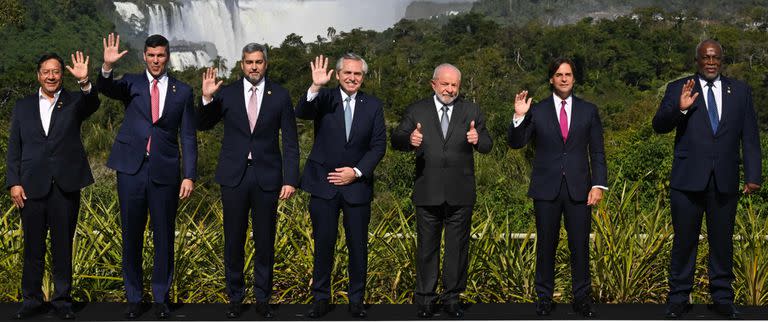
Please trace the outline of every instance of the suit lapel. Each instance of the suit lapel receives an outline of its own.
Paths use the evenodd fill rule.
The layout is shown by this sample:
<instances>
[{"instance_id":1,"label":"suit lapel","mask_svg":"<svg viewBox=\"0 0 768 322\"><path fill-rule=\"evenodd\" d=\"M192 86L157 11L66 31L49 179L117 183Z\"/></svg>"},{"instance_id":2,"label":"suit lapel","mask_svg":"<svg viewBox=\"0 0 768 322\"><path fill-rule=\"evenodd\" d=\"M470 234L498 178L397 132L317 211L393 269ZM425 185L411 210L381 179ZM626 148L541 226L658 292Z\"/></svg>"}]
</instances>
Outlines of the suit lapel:
<instances>
[{"instance_id":1,"label":"suit lapel","mask_svg":"<svg viewBox=\"0 0 768 322\"><path fill-rule=\"evenodd\" d=\"M363 92L358 91L355 97L355 106L354 110L352 123L348 140L347 141L348 143L352 141L357 131L356 130L359 126L360 121L361 117L361 113L365 113L365 109L366 101Z\"/></svg>"},{"instance_id":2,"label":"suit lapel","mask_svg":"<svg viewBox=\"0 0 768 322\"><path fill-rule=\"evenodd\" d=\"M168 82L166 90L166 95L163 107L162 115L161 113L158 117L158 122L160 122L164 116L168 113L169 109L174 107L169 103L172 101L172 97L176 95L176 84L177 82L175 78L168 76ZM151 106L150 108L150 120L151 118Z\"/></svg>"},{"instance_id":3,"label":"suit lapel","mask_svg":"<svg viewBox=\"0 0 768 322\"><path fill-rule=\"evenodd\" d=\"M345 123L344 112L344 104L341 95L341 88L337 87L336 89L332 90L331 101L333 119L337 122L341 139L346 143L348 141L346 135Z\"/></svg>"},{"instance_id":4,"label":"suit lapel","mask_svg":"<svg viewBox=\"0 0 768 322\"><path fill-rule=\"evenodd\" d=\"M446 136L444 140L444 144L448 142L455 128L464 123L465 116L466 110L463 105L463 102L456 100L454 103L453 110L449 119L449 124Z\"/></svg>"},{"instance_id":5,"label":"suit lapel","mask_svg":"<svg viewBox=\"0 0 768 322\"><path fill-rule=\"evenodd\" d=\"M689 113L694 113L696 110L701 109L700 113L696 113L702 115L697 118L702 121L699 121L700 125L707 129L709 133L712 133L711 121L710 119L706 102L707 92L702 87L698 75L694 75L692 78L695 84L694 89L694 93L700 93L689 110L688 114ZM721 82L722 87L723 82Z\"/></svg>"},{"instance_id":6,"label":"suit lapel","mask_svg":"<svg viewBox=\"0 0 768 322\"><path fill-rule=\"evenodd\" d=\"M42 122L40 111L39 102L40 98L39 97L39 92L35 95L33 95L33 98L30 103L30 107L32 111L32 116L35 122L33 123L37 124L38 131L40 135L40 136L45 137L45 132L43 127Z\"/></svg>"},{"instance_id":7,"label":"suit lapel","mask_svg":"<svg viewBox=\"0 0 768 322\"><path fill-rule=\"evenodd\" d=\"M232 107L233 118L236 122L236 126L240 127L244 133L251 133L249 120L247 114L247 102L245 96L245 81L242 77L234 87L235 102L238 104Z\"/></svg>"},{"instance_id":8,"label":"suit lapel","mask_svg":"<svg viewBox=\"0 0 768 322\"><path fill-rule=\"evenodd\" d=\"M570 123L568 127L568 139L563 142L567 145L575 140L573 139L575 132L581 125L587 122L585 119L586 116L582 108L582 101L574 95L572 95L571 118Z\"/></svg>"},{"instance_id":9,"label":"suit lapel","mask_svg":"<svg viewBox=\"0 0 768 322\"><path fill-rule=\"evenodd\" d=\"M548 118L548 122L551 128L554 132L555 136L559 138L559 142L566 144L563 140L561 131L560 130L560 125L555 100L553 96L550 96L547 100L545 107L547 111L544 115Z\"/></svg>"},{"instance_id":10,"label":"suit lapel","mask_svg":"<svg viewBox=\"0 0 768 322\"><path fill-rule=\"evenodd\" d=\"M147 73L146 71L138 76L139 80L138 79L137 85L139 86L141 93L144 93L144 95L141 95L144 102L141 106L145 106L147 108L140 108L140 112L150 123L152 122L151 107L151 93L149 80L147 78Z\"/></svg>"},{"instance_id":11,"label":"suit lapel","mask_svg":"<svg viewBox=\"0 0 768 322\"><path fill-rule=\"evenodd\" d=\"M730 107L733 106L732 100L731 89L731 83L729 79L724 77L721 74L721 89L720 87L721 95L721 113L717 132L720 133L722 128L726 125L729 117L733 111Z\"/></svg>"},{"instance_id":12,"label":"suit lapel","mask_svg":"<svg viewBox=\"0 0 768 322\"><path fill-rule=\"evenodd\" d=\"M70 95L66 90L62 89L58 99L55 103L55 105L52 110L51 117L49 125L48 133L49 137L53 132L56 121L61 110L65 105L69 103L70 99ZM38 110L38 115L39 113L39 107Z\"/></svg>"}]
</instances>

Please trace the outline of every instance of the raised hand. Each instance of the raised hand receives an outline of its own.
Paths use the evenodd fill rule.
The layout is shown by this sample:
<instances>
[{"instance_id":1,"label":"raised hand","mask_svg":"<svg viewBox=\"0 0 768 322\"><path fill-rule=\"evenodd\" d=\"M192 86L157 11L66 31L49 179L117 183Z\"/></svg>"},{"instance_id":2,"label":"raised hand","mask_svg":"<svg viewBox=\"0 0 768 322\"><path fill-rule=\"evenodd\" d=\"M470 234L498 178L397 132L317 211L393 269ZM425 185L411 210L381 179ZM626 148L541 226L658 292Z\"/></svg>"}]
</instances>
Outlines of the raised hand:
<instances>
[{"instance_id":1,"label":"raised hand","mask_svg":"<svg viewBox=\"0 0 768 322\"><path fill-rule=\"evenodd\" d=\"M476 129L475 128L475 122L473 119L470 124L470 126L469 130L466 135L467 137L467 142L475 146L478 142L478 134Z\"/></svg>"},{"instance_id":2,"label":"raised hand","mask_svg":"<svg viewBox=\"0 0 768 322\"><path fill-rule=\"evenodd\" d=\"M532 98L527 98L528 91L525 90L515 95L515 103L514 107L515 111L515 116L520 117L524 117L530 108L531 104Z\"/></svg>"},{"instance_id":3,"label":"raised hand","mask_svg":"<svg viewBox=\"0 0 768 322\"><path fill-rule=\"evenodd\" d=\"M223 80L216 81L217 69L212 67L208 67L206 71L202 75L202 95L205 100L209 102L213 99L213 95L216 93L223 82Z\"/></svg>"},{"instance_id":4,"label":"raised hand","mask_svg":"<svg viewBox=\"0 0 768 322\"><path fill-rule=\"evenodd\" d=\"M423 139L423 135L421 131L421 124L417 123L416 129L411 133L410 138L410 142L412 146L418 148L421 144Z\"/></svg>"},{"instance_id":5,"label":"raised hand","mask_svg":"<svg viewBox=\"0 0 768 322\"><path fill-rule=\"evenodd\" d=\"M88 79L88 70L89 56L84 56L81 51L76 51L76 53L71 55L72 62L73 66L65 66L68 71L79 81L83 82Z\"/></svg>"},{"instance_id":6,"label":"raised hand","mask_svg":"<svg viewBox=\"0 0 768 322\"><path fill-rule=\"evenodd\" d=\"M331 78L332 72L333 74L333 69L327 71L328 63L328 58L321 55L314 58L314 62L310 62L310 65L312 73L312 87L318 89L326 84Z\"/></svg>"},{"instance_id":7,"label":"raised hand","mask_svg":"<svg viewBox=\"0 0 768 322\"><path fill-rule=\"evenodd\" d=\"M694 93L693 94L693 90L695 83L694 79L690 79L684 84L680 98L680 105L679 107L681 111L685 111L692 105L699 94L698 92Z\"/></svg>"},{"instance_id":8,"label":"raised hand","mask_svg":"<svg viewBox=\"0 0 768 322\"><path fill-rule=\"evenodd\" d=\"M107 38L103 38L104 55L103 59L104 61L103 65L103 69L108 70L112 70L112 65L124 56L127 52L127 50L120 52L119 49L120 36L113 33L110 33Z\"/></svg>"}]
</instances>

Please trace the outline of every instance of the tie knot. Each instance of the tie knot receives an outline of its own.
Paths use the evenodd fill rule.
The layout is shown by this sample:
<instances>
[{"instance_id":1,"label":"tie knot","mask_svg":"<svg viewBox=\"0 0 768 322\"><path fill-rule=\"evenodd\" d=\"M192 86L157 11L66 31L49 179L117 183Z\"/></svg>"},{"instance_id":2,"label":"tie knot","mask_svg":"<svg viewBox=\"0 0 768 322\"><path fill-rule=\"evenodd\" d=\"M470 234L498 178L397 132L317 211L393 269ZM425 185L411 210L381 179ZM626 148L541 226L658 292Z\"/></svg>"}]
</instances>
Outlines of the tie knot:
<instances>
[{"instance_id":1,"label":"tie knot","mask_svg":"<svg viewBox=\"0 0 768 322\"><path fill-rule=\"evenodd\" d=\"M157 86L157 85L159 81L157 78L153 78L152 84L154 85L152 86Z\"/></svg>"},{"instance_id":2,"label":"tie knot","mask_svg":"<svg viewBox=\"0 0 768 322\"><path fill-rule=\"evenodd\" d=\"M256 93L256 92L258 88L256 86L252 86L250 90L252 93Z\"/></svg>"},{"instance_id":3,"label":"tie knot","mask_svg":"<svg viewBox=\"0 0 768 322\"><path fill-rule=\"evenodd\" d=\"M347 97L343 100L347 103L351 101L351 96L347 96Z\"/></svg>"},{"instance_id":4,"label":"tie knot","mask_svg":"<svg viewBox=\"0 0 768 322\"><path fill-rule=\"evenodd\" d=\"M446 105L443 105L441 108L441 109L443 112L447 112L449 109L450 108Z\"/></svg>"},{"instance_id":5,"label":"tie knot","mask_svg":"<svg viewBox=\"0 0 768 322\"><path fill-rule=\"evenodd\" d=\"M712 81L707 81L706 86L712 88L714 87L714 82Z\"/></svg>"},{"instance_id":6,"label":"tie knot","mask_svg":"<svg viewBox=\"0 0 768 322\"><path fill-rule=\"evenodd\" d=\"M567 103L565 100L563 100L561 101L561 105L564 109Z\"/></svg>"}]
</instances>

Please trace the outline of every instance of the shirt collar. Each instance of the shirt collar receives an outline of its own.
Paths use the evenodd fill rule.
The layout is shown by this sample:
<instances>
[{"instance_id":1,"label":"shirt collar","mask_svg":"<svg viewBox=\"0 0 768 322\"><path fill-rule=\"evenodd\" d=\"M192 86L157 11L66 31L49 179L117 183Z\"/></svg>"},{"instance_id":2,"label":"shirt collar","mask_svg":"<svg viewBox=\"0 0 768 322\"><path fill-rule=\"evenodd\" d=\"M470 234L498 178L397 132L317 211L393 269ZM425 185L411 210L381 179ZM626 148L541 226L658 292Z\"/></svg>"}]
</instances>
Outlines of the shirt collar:
<instances>
[{"instance_id":1,"label":"shirt collar","mask_svg":"<svg viewBox=\"0 0 768 322\"><path fill-rule=\"evenodd\" d=\"M48 100L48 97L42 92L42 88L39 88L38 93L38 98L39 100L44 99ZM58 99L62 90L63 89L59 89L54 95L54 102Z\"/></svg>"},{"instance_id":2,"label":"shirt collar","mask_svg":"<svg viewBox=\"0 0 768 322\"><path fill-rule=\"evenodd\" d=\"M351 95L347 95L345 91L340 88L339 89L339 90L341 94L342 101L345 101L347 97L351 97L350 102L353 101L355 101L356 97L356 96L358 92L356 92Z\"/></svg>"},{"instance_id":3,"label":"shirt collar","mask_svg":"<svg viewBox=\"0 0 768 322\"><path fill-rule=\"evenodd\" d=\"M164 72L164 73L160 75L161 76L157 78L159 84L165 84L168 78L168 76L167 72ZM152 76L149 71L145 69L145 73L150 84L151 86L153 79L155 79L156 78Z\"/></svg>"},{"instance_id":4,"label":"shirt collar","mask_svg":"<svg viewBox=\"0 0 768 322\"><path fill-rule=\"evenodd\" d=\"M721 80L721 78L719 74L715 79L711 81L713 84L713 88L719 88ZM698 77L700 84L702 88L706 88L707 83L711 82L705 79L700 75L698 75Z\"/></svg>"},{"instance_id":5,"label":"shirt collar","mask_svg":"<svg viewBox=\"0 0 768 322\"><path fill-rule=\"evenodd\" d=\"M552 96L555 103L556 107L560 108L562 103L560 102L564 100L561 98L553 92ZM566 103L566 106L572 106L573 95L571 94L565 99Z\"/></svg>"},{"instance_id":6,"label":"shirt collar","mask_svg":"<svg viewBox=\"0 0 768 322\"><path fill-rule=\"evenodd\" d=\"M245 91L249 93L250 90L254 85L245 77L243 77L243 82ZM265 85L265 77L262 77L260 81L255 85L257 87L257 91L261 93L263 93L263 92Z\"/></svg>"},{"instance_id":7,"label":"shirt collar","mask_svg":"<svg viewBox=\"0 0 768 322\"><path fill-rule=\"evenodd\" d=\"M445 104L440 101L437 97L437 95L433 95L433 99L436 107L437 108L439 112L443 105L447 106L450 111L453 107L456 101L455 100L453 101L449 104Z\"/></svg>"}]
</instances>

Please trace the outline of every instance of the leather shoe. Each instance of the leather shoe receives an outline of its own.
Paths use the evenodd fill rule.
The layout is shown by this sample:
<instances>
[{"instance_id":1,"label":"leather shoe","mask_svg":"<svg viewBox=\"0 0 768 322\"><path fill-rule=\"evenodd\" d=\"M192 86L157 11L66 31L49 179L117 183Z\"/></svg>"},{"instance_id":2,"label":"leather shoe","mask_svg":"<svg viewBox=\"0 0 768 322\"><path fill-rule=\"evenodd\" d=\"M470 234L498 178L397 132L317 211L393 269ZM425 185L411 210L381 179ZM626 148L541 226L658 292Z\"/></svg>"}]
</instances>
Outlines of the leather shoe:
<instances>
[{"instance_id":1,"label":"leather shoe","mask_svg":"<svg viewBox=\"0 0 768 322\"><path fill-rule=\"evenodd\" d=\"M56 309L56 314L60 319L65 320L71 320L76 318L76 316L73 310L70 306L60 308Z\"/></svg>"},{"instance_id":2,"label":"leather shoe","mask_svg":"<svg viewBox=\"0 0 768 322\"><path fill-rule=\"evenodd\" d=\"M448 317L455 318L462 318L464 314L464 312L462 308L461 303L453 303L449 304L445 304L443 308L444 312L446 313Z\"/></svg>"},{"instance_id":3,"label":"leather shoe","mask_svg":"<svg viewBox=\"0 0 768 322\"><path fill-rule=\"evenodd\" d=\"M254 306L255 306L255 310L265 318L273 318L275 315L271 308L271 307L268 302L257 301Z\"/></svg>"},{"instance_id":4,"label":"leather shoe","mask_svg":"<svg viewBox=\"0 0 768 322\"><path fill-rule=\"evenodd\" d=\"M681 303L668 303L666 309L665 318L670 319L679 319L683 318L683 315L691 310L692 305L687 302Z\"/></svg>"},{"instance_id":5,"label":"leather shoe","mask_svg":"<svg viewBox=\"0 0 768 322\"><path fill-rule=\"evenodd\" d=\"M308 317L313 319L322 317L324 316L328 313L329 309L329 305L328 300L318 300L313 303L312 307L308 313L307 314Z\"/></svg>"},{"instance_id":6,"label":"leather shoe","mask_svg":"<svg viewBox=\"0 0 768 322\"><path fill-rule=\"evenodd\" d=\"M589 301L580 301L573 304L573 311L582 315L582 317L587 318L591 318L595 317L595 313L592 309Z\"/></svg>"},{"instance_id":7,"label":"leather shoe","mask_svg":"<svg viewBox=\"0 0 768 322\"><path fill-rule=\"evenodd\" d=\"M154 306L154 310L155 314L158 319L167 319L171 316L171 311L169 305L166 303L155 303Z\"/></svg>"},{"instance_id":8,"label":"leather shoe","mask_svg":"<svg viewBox=\"0 0 768 322\"><path fill-rule=\"evenodd\" d=\"M25 319L45 312L45 306L41 304L42 305L31 306L22 304L22 307L16 312L15 317L17 319Z\"/></svg>"},{"instance_id":9,"label":"leather shoe","mask_svg":"<svg viewBox=\"0 0 768 322\"><path fill-rule=\"evenodd\" d=\"M433 305L429 304L425 305L419 304L418 307L417 314L418 318L423 318L421 319L429 318L433 316Z\"/></svg>"},{"instance_id":10,"label":"leather shoe","mask_svg":"<svg viewBox=\"0 0 768 322\"><path fill-rule=\"evenodd\" d=\"M363 318L367 317L367 312L363 303L350 303L348 307L348 310L352 317L359 318Z\"/></svg>"},{"instance_id":11,"label":"leather shoe","mask_svg":"<svg viewBox=\"0 0 768 322\"><path fill-rule=\"evenodd\" d=\"M136 319L140 316L142 312L141 305L140 303L128 303L128 306L124 314L125 318L130 319Z\"/></svg>"},{"instance_id":12,"label":"leather shoe","mask_svg":"<svg viewBox=\"0 0 768 322\"><path fill-rule=\"evenodd\" d=\"M714 304L708 304L707 307L709 310L726 317L730 319L738 319L740 312L733 303L716 303Z\"/></svg>"},{"instance_id":13,"label":"leather shoe","mask_svg":"<svg viewBox=\"0 0 768 322\"><path fill-rule=\"evenodd\" d=\"M225 313L226 317L232 319L237 318L241 315L242 311L242 303L240 302L230 302L227 307Z\"/></svg>"},{"instance_id":14,"label":"leather shoe","mask_svg":"<svg viewBox=\"0 0 768 322\"><path fill-rule=\"evenodd\" d=\"M553 309L553 305L552 300L551 298L540 298L536 303L536 314L539 316L546 316L550 315Z\"/></svg>"}]
</instances>

